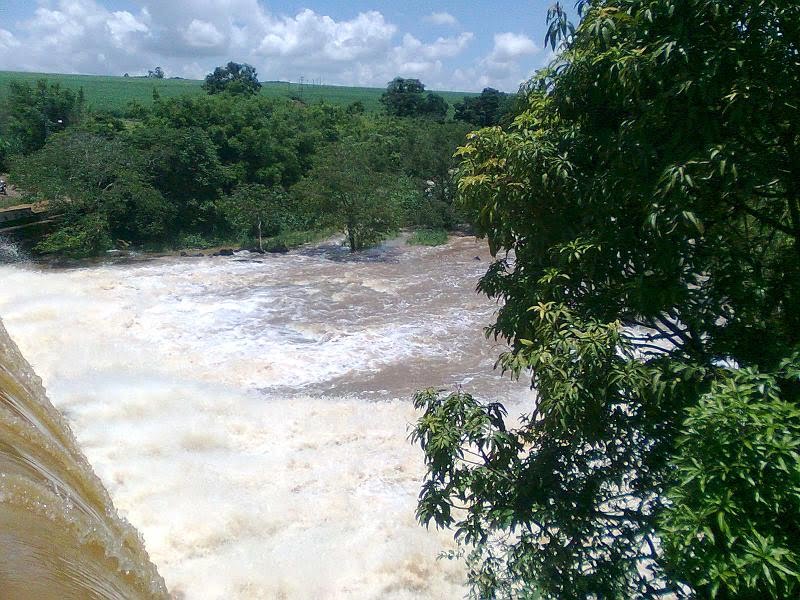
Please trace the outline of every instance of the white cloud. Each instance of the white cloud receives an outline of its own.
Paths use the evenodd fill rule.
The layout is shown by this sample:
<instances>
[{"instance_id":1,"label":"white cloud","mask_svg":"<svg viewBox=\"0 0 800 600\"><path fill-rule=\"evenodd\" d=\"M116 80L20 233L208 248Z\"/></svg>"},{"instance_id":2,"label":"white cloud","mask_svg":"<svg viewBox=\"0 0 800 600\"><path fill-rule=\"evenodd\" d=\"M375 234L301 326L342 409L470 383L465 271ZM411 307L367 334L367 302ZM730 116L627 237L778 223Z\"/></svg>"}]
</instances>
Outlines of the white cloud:
<instances>
[{"instance_id":1,"label":"white cloud","mask_svg":"<svg viewBox=\"0 0 800 600\"><path fill-rule=\"evenodd\" d=\"M338 63L365 59L387 50L396 31L396 27L386 21L381 13L374 11L359 14L354 19L345 21L336 21L330 17L318 14L306 8L296 16L277 19L268 24L266 33L258 46L256 53L268 57L280 56L294 59L303 58L308 60L310 64L327 61Z\"/></svg>"},{"instance_id":2,"label":"white cloud","mask_svg":"<svg viewBox=\"0 0 800 600\"><path fill-rule=\"evenodd\" d=\"M17 47L21 44L10 31L4 29L0 29L0 52L13 48Z\"/></svg>"},{"instance_id":3,"label":"white cloud","mask_svg":"<svg viewBox=\"0 0 800 600\"><path fill-rule=\"evenodd\" d=\"M382 86L396 76L419 77L431 89L479 89L483 85L512 88L528 74L523 66L539 51L535 44L523 34L497 33L491 51L471 65L455 69L460 57L476 42L476 36L468 31L427 41L401 31L379 11L365 11L346 18L334 18L306 8L292 15L271 14L263 0L132 0L136 9L112 11L105 7L103 0L51 0L39 3L29 19L0 30L0 68L14 70L108 74L143 74L159 64L168 75L201 79L216 66L231 61L252 63L262 79L276 80L323 79L325 83ZM458 23L450 13L436 12L425 18L430 22L450 26Z\"/></svg>"},{"instance_id":4,"label":"white cloud","mask_svg":"<svg viewBox=\"0 0 800 600\"><path fill-rule=\"evenodd\" d=\"M523 34L518 34L510 32L494 34L494 47L491 55L491 59L496 62L508 62L524 56L537 53L540 49L529 37Z\"/></svg>"},{"instance_id":5,"label":"white cloud","mask_svg":"<svg viewBox=\"0 0 800 600\"><path fill-rule=\"evenodd\" d=\"M28 20L17 24L13 34L16 41L14 49L0 43L0 64L2 68L19 70L98 73L116 73L118 65L130 66L139 63L137 41L149 33L143 15L136 16L126 11L110 12L93 0L61 0L57 2L41 3Z\"/></svg>"},{"instance_id":6,"label":"white cloud","mask_svg":"<svg viewBox=\"0 0 800 600\"><path fill-rule=\"evenodd\" d=\"M453 26L453 27L458 25L458 20L454 16L449 13L445 12L434 12L422 19L427 22L435 25L446 26Z\"/></svg>"},{"instance_id":7,"label":"white cloud","mask_svg":"<svg viewBox=\"0 0 800 600\"><path fill-rule=\"evenodd\" d=\"M422 59L431 60L454 57L461 53L469 44L472 40L474 36L471 32L465 32L454 38L439 38L431 44L425 44L420 41L410 34L405 34L401 46L395 47L394 51L396 56L402 59L409 57L414 57Z\"/></svg>"},{"instance_id":8,"label":"white cloud","mask_svg":"<svg viewBox=\"0 0 800 600\"><path fill-rule=\"evenodd\" d=\"M120 46L127 43L131 34L146 33L150 30L143 20L138 19L128 11L119 11L111 14L106 23L107 28L115 45Z\"/></svg>"},{"instance_id":9,"label":"white cloud","mask_svg":"<svg viewBox=\"0 0 800 600\"><path fill-rule=\"evenodd\" d=\"M473 33L465 32L456 37L446 38L441 37L429 44L424 43L408 33L403 36L402 43L392 49L387 61L387 66L399 76L421 78L430 87L432 77L439 78L434 85L440 87L441 76L444 69L444 64L443 60L456 57L468 46L474 37Z\"/></svg>"},{"instance_id":10,"label":"white cloud","mask_svg":"<svg viewBox=\"0 0 800 600\"><path fill-rule=\"evenodd\" d=\"M184 32L183 37L187 44L193 47L200 48L213 48L221 46L225 40L225 36L212 23L194 18Z\"/></svg>"},{"instance_id":11,"label":"white cloud","mask_svg":"<svg viewBox=\"0 0 800 600\"><path fill-rule=\"evenodd\" d=\"M478 91L486 87L492 87L506 91L516 91L521 83L531 77L537 68L542 66L549 56L541 56L541 48L526 35L509 32L495 34L492 50L472 66L454 70L452 82L461 89Z\"/></svg>"}]
</instances>

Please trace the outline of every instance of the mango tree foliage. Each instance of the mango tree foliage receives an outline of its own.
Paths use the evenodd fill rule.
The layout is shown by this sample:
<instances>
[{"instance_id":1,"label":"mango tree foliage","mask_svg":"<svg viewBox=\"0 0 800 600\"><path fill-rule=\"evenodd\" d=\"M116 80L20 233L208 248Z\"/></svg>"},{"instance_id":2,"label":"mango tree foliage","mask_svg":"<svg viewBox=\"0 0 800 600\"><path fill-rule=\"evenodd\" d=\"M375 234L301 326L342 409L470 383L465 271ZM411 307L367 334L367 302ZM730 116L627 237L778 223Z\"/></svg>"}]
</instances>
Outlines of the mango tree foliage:
<instances>
[{"instance_id":1,"label":"mango tree foliage","mask_svg":"<svg viewBox=\"0 0 800 600\"><path fill-rule=\"evenodd\" d=\"M667 565L676 576L689 582L705 596L751 598L789 598L798 596L800 571L800 531L798 525L800 510L800 470L797 465L800 448L800 407L780 388L800 375L800 357L794 355L781 364L776 373L761 373L752 367L721 374L697 405L688 409L674 462L677 483L668 492L669 508L658 525L661 530Z\"/></svg>"},{"instance_id":2,"label":"mango tree foliage","mask_svg":"<svg viewBox=\"0 0 800 600\"><path fill-rule=\"evenodd\" d=\"M524 91L525 102L512 126L479 130L461 150L459 193L496 258L478 288L501 304L489 334L510 343L498 365L516 376L529 374L538 400L518 421L509 421L503 405L482 403L464 393L421 392L415 402L425 412L412 435L424 448L428 470L417 513L422 522L452 527L467 556L473 593L479 597L618 598L654 597L785 598L799 594L798 431L800 316L800 4L793 1L617 0L579 3L583 20L572 29L559 7L552 12L550 37L562 52Z\"/></svg>"}]
</instances>

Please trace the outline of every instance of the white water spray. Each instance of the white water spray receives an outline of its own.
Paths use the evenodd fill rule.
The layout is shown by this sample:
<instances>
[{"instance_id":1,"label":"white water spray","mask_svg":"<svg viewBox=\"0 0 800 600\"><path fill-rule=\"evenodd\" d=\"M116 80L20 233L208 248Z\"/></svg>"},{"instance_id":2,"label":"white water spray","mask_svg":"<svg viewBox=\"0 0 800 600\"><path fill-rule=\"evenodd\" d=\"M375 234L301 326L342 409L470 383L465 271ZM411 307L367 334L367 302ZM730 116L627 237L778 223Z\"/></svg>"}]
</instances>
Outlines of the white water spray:
<instances>
[{"instance_id":1,"label":"white water spray","mask_svg":"<svg viewBox=\"0 0 800 600\"><path fill-rule=\"evenodd\" d=\"M494 305L473 291L489 259L482 245L461 237L442 248L396 248L373 260L332 260L322 252L254 259L173 259L55 271L18 266L0 266L0 311L12 336L44 380L55 405L65 413L86 454L120 510L143 534L148 550L172 592L190 599L239 598L455 598L463 596L463 565L435 558L451 541L451 532L426 531L415 522L414 509L423 471L420 450L407 442L408 427L416 418L409 397L418 387L462 385L479 396L528 403L530 392L491 371L500 348L484 339L481 328L491 322Z\"/></svg>"}]
</instances>

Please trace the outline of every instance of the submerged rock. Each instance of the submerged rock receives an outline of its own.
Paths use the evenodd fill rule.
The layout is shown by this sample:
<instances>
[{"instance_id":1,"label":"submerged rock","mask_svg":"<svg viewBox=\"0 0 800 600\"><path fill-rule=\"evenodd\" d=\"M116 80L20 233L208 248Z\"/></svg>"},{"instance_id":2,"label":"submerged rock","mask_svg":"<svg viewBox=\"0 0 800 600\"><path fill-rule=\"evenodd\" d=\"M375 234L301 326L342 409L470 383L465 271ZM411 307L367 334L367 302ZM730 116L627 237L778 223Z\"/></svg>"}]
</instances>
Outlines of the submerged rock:
<instances>
[{"instance_id":1,"label":"submerged rock","mask_svg":"<svg viewBox=\"0 0 800 600\"><path fill-rule=\"evenodd\" d=\"M270 247L267 251L270 253L288 253L289 251L288 247L283 243L279 243L274 246Z\"/></svg>"}]
</instances>

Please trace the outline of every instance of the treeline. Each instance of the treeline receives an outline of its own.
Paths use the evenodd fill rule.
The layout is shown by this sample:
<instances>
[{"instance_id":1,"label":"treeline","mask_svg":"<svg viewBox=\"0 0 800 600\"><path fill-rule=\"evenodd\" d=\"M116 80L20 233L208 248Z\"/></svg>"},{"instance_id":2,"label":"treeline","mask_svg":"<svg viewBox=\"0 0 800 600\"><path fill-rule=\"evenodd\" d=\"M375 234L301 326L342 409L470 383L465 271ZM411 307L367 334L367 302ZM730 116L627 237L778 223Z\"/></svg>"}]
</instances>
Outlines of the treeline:
<instances>
[{"instance_id":1,"label":"treeline","mask_svg":"<svg viewBox=\"0 0 800 600\"><path fill-rule=\"evenodd\" d=\"M35 245L34 252L75 257L96 255L112 248L134 246L150 250L233 243L264 250L266 241L295 232L337 229L345 232L351 250L359 250L401 227L448 228L465 219L454 206L454 153L475 123L466 118L477 111L461 108L462 120L448 120L446 101L424 94L424 86L415 80L394 80L384 95L385 115L367 115L357 102L348 107L264 98L237 77L252 75L245 64L231 77L227 65L222 71L231 89L208 89L209 95L163 100L155 93L152 107L132 106L126 118L86 110L84 95L41 81L34 86L14 82L0 110L0 165L29 200L45 200L58 219L55 228ZM476 100L505 98L491 89Z\"/></svg>"}]
</instances>

